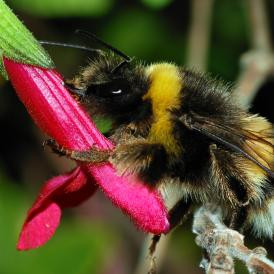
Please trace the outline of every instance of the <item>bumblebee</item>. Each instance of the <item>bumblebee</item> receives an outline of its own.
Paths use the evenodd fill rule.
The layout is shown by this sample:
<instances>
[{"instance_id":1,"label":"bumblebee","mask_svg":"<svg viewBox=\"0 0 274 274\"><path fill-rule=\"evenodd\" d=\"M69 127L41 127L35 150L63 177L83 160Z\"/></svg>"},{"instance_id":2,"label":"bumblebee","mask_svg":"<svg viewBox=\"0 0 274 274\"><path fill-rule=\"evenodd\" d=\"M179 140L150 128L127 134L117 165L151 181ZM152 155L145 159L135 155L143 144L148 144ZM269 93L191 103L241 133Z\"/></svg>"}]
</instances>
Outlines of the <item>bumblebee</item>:
<instances>
[{"instance_id":1,"label":"bumblebee","mask_svg":"<svg viewBox=\"0 0 274 274\"><path fill-rule=\"evenodd\" d=\"M130 58L120 51L100 40L89 33L81 31L87 36L100 42L107 50L97 50L95 58L72 79L64 81L69 90L87 110L91 116L98 115L111 118L113 122L108 136L116 145L114 151L98 151L95 146L88 151L71 151L55 146L55 150L60 152L77 161L93 163L111 162L120 175L130 174L138 177L151 188L158 188L164 198L170 214L171 227L177 226L185 216L194 209L195 205L211 203L220 206L225 220L231 228L239 229L249 228L257 235L272 238L274 233L274 187L273 183L274 173L274 134L273 125L264 118L256 114L252 114L240 107L233 95L231 87L206 75L183 68L171 63L160 63L145 65Z\"/></svg>"}]
</instances>

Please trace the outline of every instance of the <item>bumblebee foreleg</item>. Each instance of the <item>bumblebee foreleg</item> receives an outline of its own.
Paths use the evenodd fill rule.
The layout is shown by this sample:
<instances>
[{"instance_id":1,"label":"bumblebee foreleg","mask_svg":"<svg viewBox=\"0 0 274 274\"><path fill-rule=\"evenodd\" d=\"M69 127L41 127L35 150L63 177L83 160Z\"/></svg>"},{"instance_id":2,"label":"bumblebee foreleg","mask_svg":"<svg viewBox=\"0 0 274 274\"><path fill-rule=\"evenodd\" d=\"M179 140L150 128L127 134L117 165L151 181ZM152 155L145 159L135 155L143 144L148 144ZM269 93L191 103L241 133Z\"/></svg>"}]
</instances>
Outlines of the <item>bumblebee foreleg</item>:
<instances>
[{"instance_id":1,"label":"bumblebee foreleg","mask_svg":"<svg viewBox=\"0 0 274 274\"><path fill-rule=\"evenodd\" d=\"M56 141L52 139L49 139L44 142L44 145L48 145L52 150L55 153L61 156L65 156L73 160L89 163L101 163L108 162L108 160L112 152L111 150L102 150L95 147L92 147L88 150L84 151L70 150L63 147L56 143Z\"/></svg>"}]
</instances>

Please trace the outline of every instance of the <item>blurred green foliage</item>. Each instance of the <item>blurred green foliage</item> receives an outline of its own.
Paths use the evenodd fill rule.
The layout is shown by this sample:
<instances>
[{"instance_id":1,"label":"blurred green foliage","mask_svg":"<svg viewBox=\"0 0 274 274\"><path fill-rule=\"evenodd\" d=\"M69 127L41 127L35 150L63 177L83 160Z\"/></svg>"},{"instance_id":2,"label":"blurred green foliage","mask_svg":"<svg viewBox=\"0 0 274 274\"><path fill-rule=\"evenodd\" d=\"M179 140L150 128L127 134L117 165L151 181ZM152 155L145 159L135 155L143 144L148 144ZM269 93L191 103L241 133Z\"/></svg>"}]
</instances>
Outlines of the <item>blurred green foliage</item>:
<instances>
[{"instance_id":1,"label":"blurred green foliage","mask_svg":"<svg viewBox=\"0 0 274 274\"><path fill-rule=\"evenodd\" d=\"M93 120L95 123L98 129L103 133L105 133L109 131L111 127L112 121L110 119L98 117L95 116L93 119Z\"/></svg>"},{"instance_id":2,"label":"blurred green foliage","mask_svg":"<svg viewBox=\"0 0 274 274\"><path fill-rule=\"evenodd\" d=\"M141 2L142 2L146 5L152 8L154 8L158 9L166 7L166 6L172 2L172 0L141 0Z\"/></svg>"},{"instance_id":3,"label":"blurred green foliage","mask_svg":"<svg viewBox=\"0 0 274 274\"><path fill-rule=\"evenodd\" d=\"M209 66L208 71L212 72L221 76L231 81L236 79L238 73L239 61L240 55L248 49L248 25L246 15L245 6L243 1L237 1L223 0L221 1L215 1L214 10L212 17L212 38L209 53Z\"/></svg>"},{"instance_id":4,"label":"blurred green foliage","mask_svg":"<svg viewBox=\"0 0 274 274\"><path fill-rule=\"evenodd\" d=\"M51 18L75 16L102 16L106 14L113 6L114 0L67 0L63 1L51 0L42 0L44 1L36 0L12 0L12 6L16 8L29 14L32 14L36 16Z\"/></svg>"}]
</instances>

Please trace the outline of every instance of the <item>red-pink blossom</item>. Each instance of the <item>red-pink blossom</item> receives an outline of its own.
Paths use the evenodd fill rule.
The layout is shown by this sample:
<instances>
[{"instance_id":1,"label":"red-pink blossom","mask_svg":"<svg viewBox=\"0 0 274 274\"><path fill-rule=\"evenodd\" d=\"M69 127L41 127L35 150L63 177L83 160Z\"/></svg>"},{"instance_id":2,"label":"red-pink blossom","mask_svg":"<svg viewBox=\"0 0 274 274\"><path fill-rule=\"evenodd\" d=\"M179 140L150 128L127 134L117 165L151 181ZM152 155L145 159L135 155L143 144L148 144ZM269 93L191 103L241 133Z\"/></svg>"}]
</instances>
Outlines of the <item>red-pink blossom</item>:
<instances>
[{"instance_id":1,"label":"red-pink blossom","mask_svg":"<svg viewBox=\"0 0 274 274\"><path fill-rule=\"evenodd\" d=\"M66 207L75 206L90 197L95 191L99 187L111 201L131 218L140 229L156 234L166 233L169 229L168 215L163 201L157 190L150 189L143 183L132 177L120 177L115 173L115 169L109 164L91 165L81 164L70 173L58 176L45 183L37 199L29 211L19 238L18 249L23 250L34 248L42 245L51 238L59 224L61 215L61 210ZM64 86L62 78L56 71L18 63L5 58L4 64L10 79L19 97L38 126L61 145L68 149L81 150L87 150L93 145L103 149L114 149L113 144L100 133L86 113L71 96Z\"/></svg>"}]
</instances>

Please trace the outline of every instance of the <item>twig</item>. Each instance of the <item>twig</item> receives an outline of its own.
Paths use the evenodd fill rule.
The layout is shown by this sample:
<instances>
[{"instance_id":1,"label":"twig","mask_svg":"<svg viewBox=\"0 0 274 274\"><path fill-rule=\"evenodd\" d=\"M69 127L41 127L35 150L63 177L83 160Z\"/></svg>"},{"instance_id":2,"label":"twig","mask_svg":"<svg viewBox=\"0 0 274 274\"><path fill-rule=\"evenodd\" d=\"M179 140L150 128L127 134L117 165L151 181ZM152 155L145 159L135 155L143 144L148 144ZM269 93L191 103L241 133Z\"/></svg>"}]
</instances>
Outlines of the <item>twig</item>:
<instances>
[{"instance_id":1,"label":"twig","mask_svg":"<svg viewBox=\"0 0 274 274\"><path fill-rule=\"evenodd\" d=\"M267 20L267 16L265 8L265 1L263 0L258 1L256 0L246 0L247 2L247 8L248 8L251 32L251 42L252 48L260 50L269 51L271 51L271 40L270 29Z\"/></svg>"},{"instance_id":2,"label":"twig","mask_svg":"<svg viewBox=\"0 0 274 274\"><path fill-rule=\"evenodd\" d=\"M234 273L234 259L238 259L244 262L249 272L253 274L258 273L269 274L274 273L274 263L266 258L267 251L262 247L258 247L252 250L248 249L244 244L244 236L238 232L227 227L222 222L222 217L219 209L210 205L201 207L194 215L193 232L197 234L196 241L197 244L207 251L207 257L202 260L201 265L205 270L207 274L222 274L220 273L230 274Z\"/></svg>"},{"instance_id":3,"label":"twig","mask_svg":"<svg viewBox=\"0 0 274 274\"><path fill-rule=\"evenodd\" d=\"M242 106L248 107L255 97L259 89L269 76L274 73L274 54L270 53L255 51L251 51L241 56L241 61L242 71L237 81L237 87L234 91Z\"/></svg>"},{"instance_id":4,"label":"twig","mask_svg":"<svg viewBox=\"0 0 274 274\"><path fill-rule=\"evenodd\" d=\"M264 2L263 0L246 0L246 2L250 24L250 31L251 35L250 40L251 46L251 50L241 56L241 72L238 79L235 91L241 103L244 107L248 107L256 95L256 94L261 86L270 75L274 75L274 55L271 49L271 39Z\"/></svg>"},{"instance_id":5,"label":"twig","mask_svg":"<svg viewBox=\"0 0 274 274\"><path fill-rule=\"evenodd\" d=\"M211 17L212 9L214 1L212 0L195 0L191 1L192 7L191 20L188 43L187 60L187 67L193 67L201 71L205 71L207 66L208 47L209 43L211 24Z\"/></svg>"}]
</instances>

